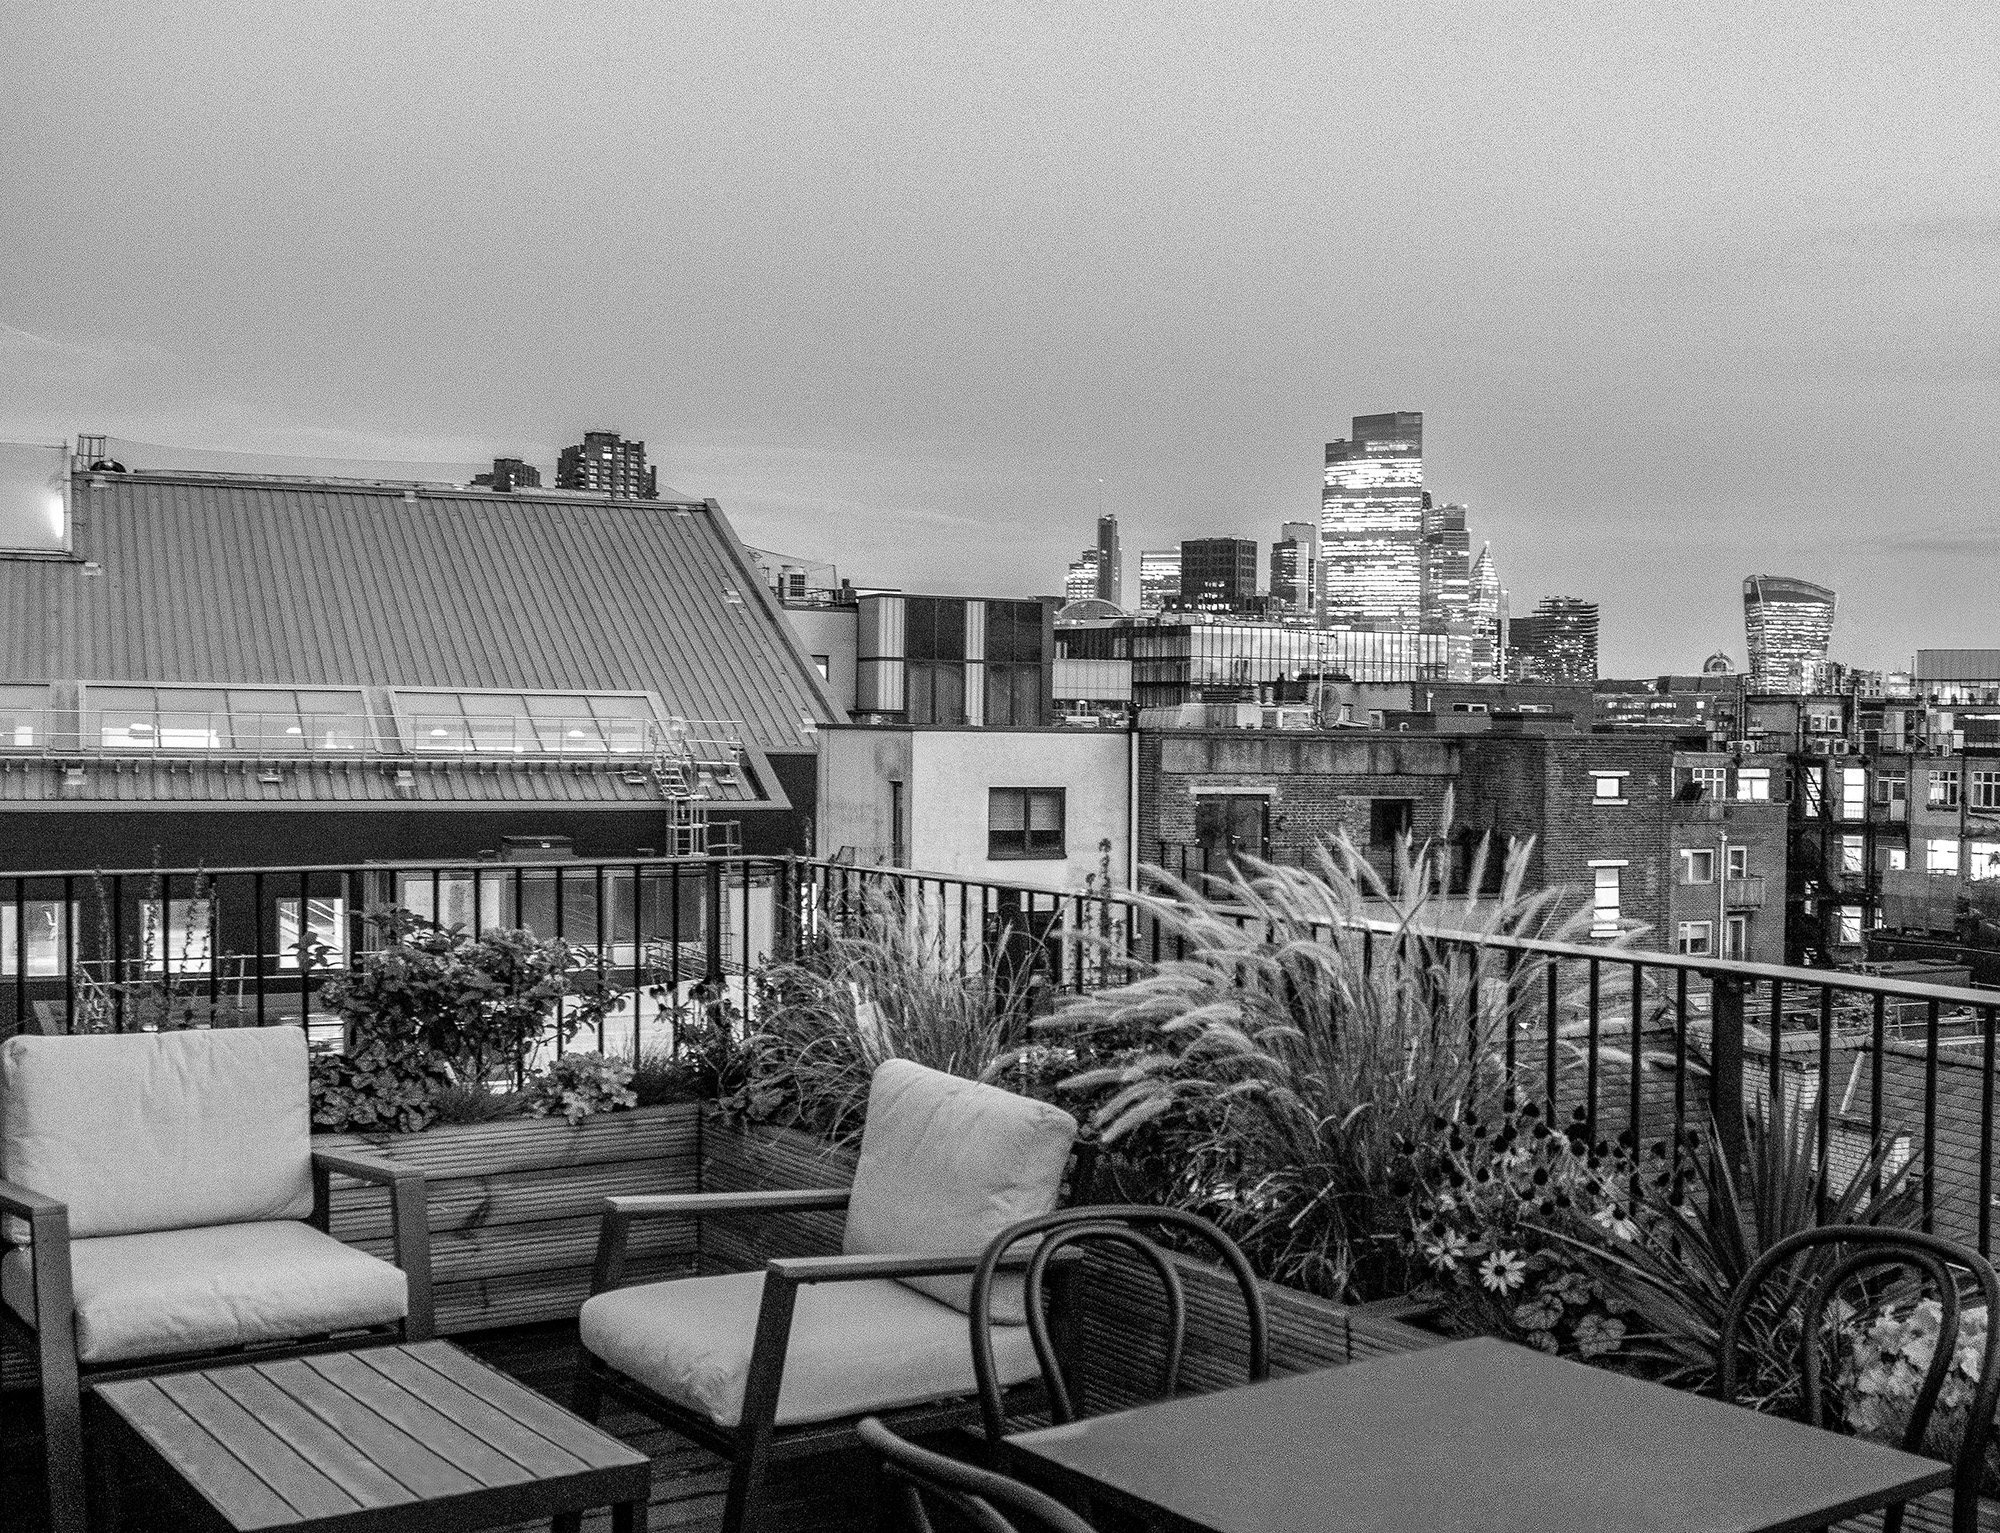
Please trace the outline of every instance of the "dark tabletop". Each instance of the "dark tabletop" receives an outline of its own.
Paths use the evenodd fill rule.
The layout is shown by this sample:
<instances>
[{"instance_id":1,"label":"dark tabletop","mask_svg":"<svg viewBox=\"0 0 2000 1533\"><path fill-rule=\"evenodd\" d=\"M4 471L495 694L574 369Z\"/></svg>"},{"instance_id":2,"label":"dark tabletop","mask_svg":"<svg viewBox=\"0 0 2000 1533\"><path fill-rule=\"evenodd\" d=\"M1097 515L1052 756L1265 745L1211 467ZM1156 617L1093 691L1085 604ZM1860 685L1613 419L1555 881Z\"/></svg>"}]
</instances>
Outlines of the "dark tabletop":
<instances>
[{"instance_id":1,"label":"dark tabletop","mask_svg":"<svg viewBox=\"0 0 2000 1533\"><path fill-rule=\"evenodd\" d=\"M459 1525L474 1525L489 1505L507 1520L646 1498L650 1481L649 1460L521 1384L444 1342L434 1341L231 1366L99 1386L99 1399L212 1510L217 1525L240 1530L318 1526L424 1529L445 1502L456 1508Z\"/></svg>"},{"instance_id":2,"label":"dark tabletop","mask_svg":"<svg viewBox=\"0 0 2000 1533\"><path fill-rule=\"evenodd\" d=\"M1181 1525L1221 1533L1512 1533L1732 1533L1813 1528L1949 1484L1945 1464L1488 1339L1476 1339L1174 1401L1018 1435L1005 1443L1021 1473L1113 1490L1119 1499L1177 1516Z\"/></svg>"}]
</instances>

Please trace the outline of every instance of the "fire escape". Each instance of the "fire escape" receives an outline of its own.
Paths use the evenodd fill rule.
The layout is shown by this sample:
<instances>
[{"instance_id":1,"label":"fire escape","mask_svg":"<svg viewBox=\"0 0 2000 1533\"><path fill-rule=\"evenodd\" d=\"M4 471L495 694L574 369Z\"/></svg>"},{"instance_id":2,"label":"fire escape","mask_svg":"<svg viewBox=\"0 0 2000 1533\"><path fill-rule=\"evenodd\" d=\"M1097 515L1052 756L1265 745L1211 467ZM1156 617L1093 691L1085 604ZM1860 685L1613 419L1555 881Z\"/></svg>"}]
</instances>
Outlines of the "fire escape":
<instances>
[{"instance_id":1,"label":"fire escape","mask_svg":"<svg viewBox=\"0 0 2000 1533\"><path fill-rule=\"evenodd\" d=\"M695 721L674 717L654 736L650 773L657 795L668 803L668 853L674 856L741 855L740 821L711 819L711 804L721 798L725 784L740 783L742 749L739 725L733 722Z\"/></svg>"}]
</instances>

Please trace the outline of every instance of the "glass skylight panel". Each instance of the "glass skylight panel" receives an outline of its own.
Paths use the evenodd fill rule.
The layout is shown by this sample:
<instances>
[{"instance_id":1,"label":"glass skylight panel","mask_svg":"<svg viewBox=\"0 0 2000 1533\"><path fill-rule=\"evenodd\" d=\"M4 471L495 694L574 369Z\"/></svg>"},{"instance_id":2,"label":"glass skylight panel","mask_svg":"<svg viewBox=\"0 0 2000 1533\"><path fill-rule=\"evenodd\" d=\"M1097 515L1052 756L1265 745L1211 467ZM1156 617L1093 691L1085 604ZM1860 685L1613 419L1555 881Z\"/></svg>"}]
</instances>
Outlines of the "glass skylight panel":
<instances>
[{"instance_id":1,"label":"glass skylight panel","mask_svg":"<svg viewBox=\"0 0 2000 1533\"><path fill-rule=\"evenodd\" d=\"M371 740L363 698L359 691L301 690L284 687L232 688L112 686L90 684L84 693L84 740L107 751L233 751L258 754L293 754L364 750Z\"/></svg>"},{"instance_id":2,"label":"glass skylight panel","mask_svg":"<svg viewBox=\"0 0 2000 1533\"><path fill-rule=\"evenodd\" d=\"M47 744L49 700L47 687L32 685L0 685L0 747L25 748Z\"/></svg>"},{"instance_id":3,"label":"glass skylight panel","mask_svg":"<svg viewBox=\"0 0 2000 1533\"><path fill-rule=\"evenodd\" d=\"M518 693L397 690L398 705L407 711L412 742L419 752L459 752L480 754L635 755L647 752L655 716L649 699L642 695L575 693Z\"/></svg>"}]
</instances>

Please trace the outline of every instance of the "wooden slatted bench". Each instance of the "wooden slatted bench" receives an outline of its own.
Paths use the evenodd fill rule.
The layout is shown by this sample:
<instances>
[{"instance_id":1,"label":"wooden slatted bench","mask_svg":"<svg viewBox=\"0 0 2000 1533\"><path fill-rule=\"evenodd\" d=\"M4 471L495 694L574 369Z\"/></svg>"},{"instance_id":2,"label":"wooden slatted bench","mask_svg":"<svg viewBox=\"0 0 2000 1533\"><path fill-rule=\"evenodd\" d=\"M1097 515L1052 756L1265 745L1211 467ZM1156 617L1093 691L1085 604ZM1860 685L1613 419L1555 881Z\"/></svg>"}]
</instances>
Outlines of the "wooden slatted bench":
<instances>
[{"instance_id":1,"label":"wooden slatted bench","mask_svg":"<svg viewBox=\"0 0 2000 1533\"><path fill-rule=\"evenodd\" d=\"M101 1386L94 1395L102 1414L94 1429L97 1491L108 1528L118 1524L118 1464L129 1455L164 1467L180 1525L207 1533L289 1530L296 1533L452 1533L612 1506L614 1533L633 1533L651 1494L650 1459L444 1341L184 1372Z\"/></svg>"}]
</instances>

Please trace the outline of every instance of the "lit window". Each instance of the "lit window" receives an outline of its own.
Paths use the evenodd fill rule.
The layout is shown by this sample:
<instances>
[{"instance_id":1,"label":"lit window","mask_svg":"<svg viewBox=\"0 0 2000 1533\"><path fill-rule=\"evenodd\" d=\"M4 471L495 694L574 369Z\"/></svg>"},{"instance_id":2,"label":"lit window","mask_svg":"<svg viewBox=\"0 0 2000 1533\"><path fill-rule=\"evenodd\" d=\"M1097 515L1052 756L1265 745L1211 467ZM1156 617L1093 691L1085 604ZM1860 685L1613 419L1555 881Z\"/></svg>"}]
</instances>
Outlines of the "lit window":
<instances>
[{"instance_id":1,"label":"lit window","mask_svg":"<svg viewBox=\"0 0 2000 1533\"><path fill-rule=\"evenodd\" d=\"M369 746L372 737L360 690L304 690L285 687L133 687L90 684L85 689L81 737L90 745L106 751L242 751L264 755L359 751Z\"/></svg>"},{"instance_id":2,"label":"lit window","mask_svg":"<svg viewBox=\"0 0 2000 1533\"><path fill-rule=\"evenodd\" d=\"M1905 848L1889 848L1888 855L1888 870L1893 871L1906 871L1908 864L1908 853Z\"/></svg>"},{"instance_id":3,"label":"lit window","mask_svg":"<svg viewBox=\"0 0 2000 1533\"><path fill-rule=\"evenodd\" d=\"M1708 884L1714 881L1714 853L1712 849L1691 849L1682 851L1683 867L1682 883L1687 884Z\"/></svg>"},{"instance_id":4,"label":"lit window","mask_svg":"<svg viewBox=\"0 0 2000 1533\"><path fill-rule=\"evenodd\" d=\"M1867 773L1865 768L1851 767L1841 769L1841 818L1852 821L1864 819L1866 815L1867 785Z\"/></svg>"},{"instance_id":5,"label":"lit window","mask_svg":"<svg viewBox=\"0 0 2000 1533\"><path fill-rule=\"evenodd\" d=\"M307 900L305 946L321 950L314 954L314 967L344 967L347 961L347 937L346 902L338 897ZM298 898L282 898L277 901L278 953L277 966L282 969L296 969L299 965L300 931Z\"/></svg>"},{"instance_id":6,"label":"lit window","mask_svg":"<svg viewBox=\"0 0 2000 1533\"><path fill-rule=\"evenodd\" d=\"M1065 855L1065 789L996 788L989 790L989 858L999 860L1064 859Z\"/></svg>"},{"instance_id":7,"label":"lit window","mask_svg":"<svg viewBox=\"0 0 2000 1533\"><path fill-rule=\"evenodd\" d=\"M1858 945L1862 940L1863 909L1858 906L1847 905L1838 908L1836 918L1836 942L1841 945Z\"/></svg>"},{"instance_id":8,"label":"lit window","mask_svg":"<svg viewBox=\"0 0 2000 1533\"><path fill-rule=\"evenodd\" d=\"M1956 770L1931 771L1928 780L1927 804L1931 807L1957 807L1960 799L1960 780Z\"/></svg>"},{"instance_id":9,"label":"lit window","mask_svg":"<svg viewBox=\"0 0 2000 1533\"><path fill-rule=\"evenodd\" d=\"M1842 835L1840 839L1840 871L1845 875L1861 875L1866 872L1864 837L1857 835Z\"/></svg>"},{"instance_id":10,"label":"lit window","mask_svg":"<svg viewBox=\"0 0 2000 1533\"><path fill-rule=\"evenodd\" d=\"M1971 841L1968 846L1968 877L1975 881L2000 877L2000 842L1982 841Z\"/></svg>"},{"instance_id":11,"label":"lit window","mask_svg":"<svg viewBox=\"0 0 2000 1533\"><path fill-rule=\"evenodd\" d=\"M1770 800L1770 770L1766 768L1744 768L1738 770L1735 796L1738 801L1763 802Z\"/></svg>"},{"instance_id":12,"label":"lit window","mask_svg":"<svg viewBox=\"0 0 2000 1533\"><path fill-rule=\"evenodd\" d=\"M641 694L464 692L397 689L393 695L408 743L416 752L516 755L641 755L647 752L655 734L655 715L650 700Z\"/></svg>"},{"instance_id":13,"label":"lit window","mask_svg":"<svg viewBox=\"0 0 2000 1533\"><path fill-rule=\"evenodd\" d=\"M1623 804L1627 802L1625 795L1625 780L1628 774L1622 771L1616 772L1593 771L1592 776L1594 788L1593 801L1602 804Z\"/></svg>"},{"instance_id":14,"label":"lit window","mask_svg":"<svg viewBox=\"0 0 2000 1533\"><path fill-rule=\"evenodd\" d=\"M1620 920L1622 864L1616 865L1600 865L1593 868L1592 936L1614 935L1618 929Z\"/></svg>"},{"instance_id":15,"label":"lit window","mask_svg":"<svg viewBox=\"0 0 2000 1533\"><path fill-rule=\"evenodd\" d=\"M1692 956L1710 956L1712 952L1713 932L1713 923L1708 921L1679 922L1677 949L1679 953Z\"/></svg>"},{"instance_id":16,"label":"lit window","mask_svg":"<svg viewBox=\"0 0 2000 1533\"><path fill-rule=\"evenodd\" d=\"M1930 838L1927 842L1926 869L1932 873L1955 874L1959 871L1959 840L1954 837Z\"/></svg>"},{"instance_id":17,"label":"lit window","mask_svg":"<svg viewBox=\"0 0 2000 1533\"><path fill-rule=\"evenodd\" d=\"M11 982L21 977L49 977L61 974L67 966L80 901L66 908L60 900L28 900L21 904L11 902L0 904L0 980ZM25 925L25 953L20 930Z\"/></svg>"},{"instance_id":18,"label":"lit window","mask_svg":"<svg viewBox=\"0 0 2000 1533\"><path fill-rule=\"evenodd\" d=\"M145 973L199 974L207 972L210 966L212 906L209 900L175 899L167 901L141 900L140 956Z\"/></svg>"}]
</instances>

